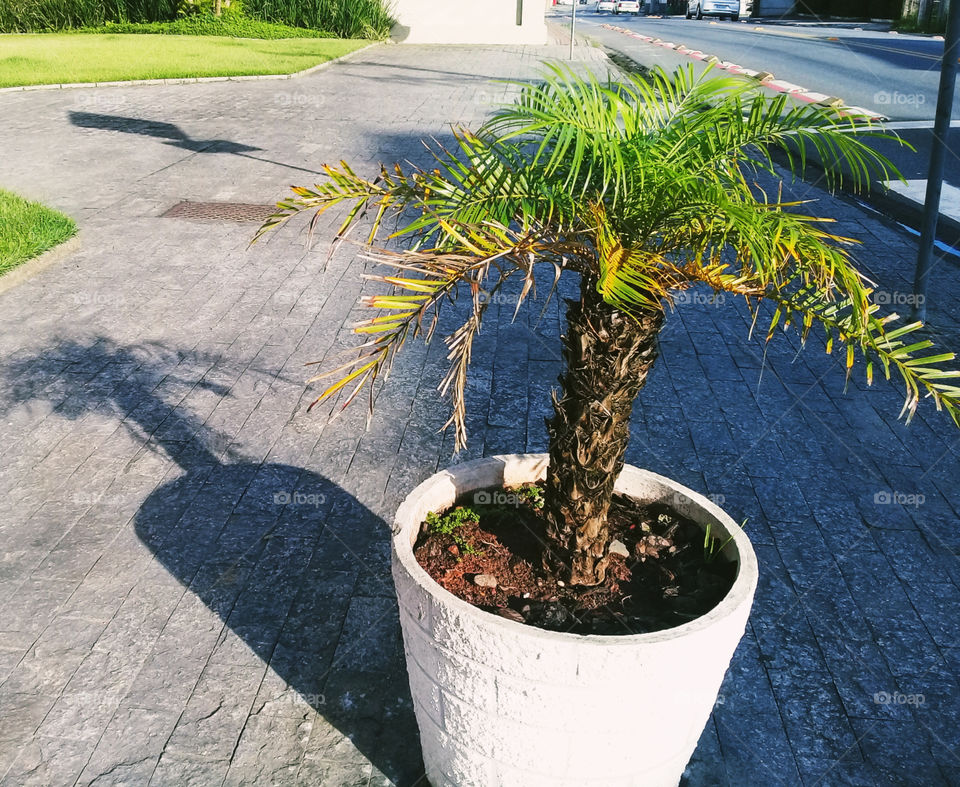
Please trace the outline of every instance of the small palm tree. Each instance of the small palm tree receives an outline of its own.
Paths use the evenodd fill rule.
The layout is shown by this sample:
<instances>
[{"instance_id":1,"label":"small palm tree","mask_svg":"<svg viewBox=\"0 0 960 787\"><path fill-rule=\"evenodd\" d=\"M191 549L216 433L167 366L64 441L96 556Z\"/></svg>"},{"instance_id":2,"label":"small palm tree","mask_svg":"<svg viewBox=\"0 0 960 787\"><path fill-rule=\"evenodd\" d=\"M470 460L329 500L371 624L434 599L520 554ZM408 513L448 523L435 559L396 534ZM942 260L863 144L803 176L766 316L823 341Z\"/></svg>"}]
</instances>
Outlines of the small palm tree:
<instances>
[{"instance_id":1,"label":"small palm tree","mask_svg":"<svg viewBox=\"0 0 960 787\"><path fill-rule=\"evenodd\" d=\"M826 332L828 353L836 343L845 350L848 375L857 355L863 357L869 382L878 363L887 377L895 369L907 387L903 414L909 419L923 394L958 421L960 389L950 383L960 372L941 369L954 354L925 354L929 341L904 342L920 323L892 327L896 315L878 316L868 282L853 264L846 239L827 233L823 220L797 213L797 204L769 198L752 179L757 173L777 174L771 152L783 153L794 174L801 174L814 150L825 165L832 186L847 178L862 187L874 173L889 177L893 166L868 146L869 137L887 136L870 119L812 105L788 107L786 96L765 96L754 79L694 75L693 69L606 82L551 65L542 83L523 86L515 103L499 110L479 132L457 131L454 150L434 146L435 169L383 169L374 181L356 175L347 164L324 168L329 180L312 188L299 188L261 228L257 237L303 210L322 212L343 202L350 206L338 238L367 213L373 216L368 245L374 242L385 216L396 214L407 249L371 252L390 271L378 277L393 293L366 297L365 304L379 312L355 328L366 339L356 356L318 376L335 380L315 401L342 394L345 407L366 386L373 404L374 390L408 337L433 334L439 308L466 289L473 303L465 322L446 338L450 367L439 388L451 398L457 449L466 442L464 393L471 349L493 295L513 276L522 280L517 309L533 294L537 269L580 276L580 300L569 301L564 346L565 368L548 425L550 462L545 484L546 563L573 584L590 585L603 581L609 540L607 517L617 476L624 465L632 406L657 356L657 341L672 294L699 283L745 298L755 316L762 300L775 304L768 340L777 327L796 326L804 340L814 323Z\"/></svg>"}]
</instances>

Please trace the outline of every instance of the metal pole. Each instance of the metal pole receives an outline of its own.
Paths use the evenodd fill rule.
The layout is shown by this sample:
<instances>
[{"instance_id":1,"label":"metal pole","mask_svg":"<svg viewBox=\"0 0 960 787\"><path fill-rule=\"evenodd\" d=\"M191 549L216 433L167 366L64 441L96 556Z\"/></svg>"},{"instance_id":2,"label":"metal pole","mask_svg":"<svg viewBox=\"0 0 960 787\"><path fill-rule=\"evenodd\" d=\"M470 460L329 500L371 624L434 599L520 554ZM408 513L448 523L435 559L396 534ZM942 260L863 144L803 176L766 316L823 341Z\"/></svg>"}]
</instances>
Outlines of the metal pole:
<instances>
[{"instance_id":1,"label":"metal pole","mask_svg":"<svg viewBox=\"0 0 960 787\"><path fill-rule=\"evenodd\" d=\"M960 0L953 0L950 4L941 70L937 105L935 117L919 250L914 281L914 298L913 319L922 321L926 320L926 296L937 228L942 187L944 164L957 76L958 56L960 52Z\"/></svg>"},{"instance_id":2,"label":"metal pole","mask_svg":"<svg viewBox=\"0 0 960 787\"><path fill-rule=\"evenodd\" d=\"M569 60L573 60L575 34L576 18L576 11L578 0L573 0L572 5L572 15L569 54ZM959 0L954 4L960 5L960 0Z\"/></svg>"}]
</instances>

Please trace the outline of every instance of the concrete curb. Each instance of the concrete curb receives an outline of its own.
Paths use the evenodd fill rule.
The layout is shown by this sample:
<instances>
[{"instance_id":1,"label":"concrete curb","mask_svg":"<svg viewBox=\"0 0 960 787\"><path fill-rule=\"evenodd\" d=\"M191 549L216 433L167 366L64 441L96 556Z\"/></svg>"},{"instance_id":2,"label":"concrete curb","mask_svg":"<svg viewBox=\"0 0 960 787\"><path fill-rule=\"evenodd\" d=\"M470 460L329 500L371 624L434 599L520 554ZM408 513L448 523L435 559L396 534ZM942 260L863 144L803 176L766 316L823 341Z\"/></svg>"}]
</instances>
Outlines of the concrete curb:
<instances>
[{"instance_id":1,"label":"concrete curb","mask_svg":"<svg viewBox=\"0 0 960 787\"><path fill-rule=\"evenodd\" d=\"M82 246L79 232L60 244L33 258L28 260L4 274L0 275L0 294L5 292L19 285L48 267L62 260L78 251Z\"/></svg>"},{"instance_id":2,"label":"concrete curb","mask_svg":"<svg viewBox=\"0 0 960 787\"><path fill-rule=\"evenodd\" d=\"M335 63L348 59L372 47L386 42L374 41L358 49L303 70L288 74L248 75L184 78L175 78L117 81L51 84L18 86L0 88L0 93L64 89L105 87L118 87L148 85L173 85L215 82L262 81L291 79L305 76L324 69Z\"/></svg>"},{"instance_id":3,"label":"concrete curb","mask_svg":"<svg viewBox=\"0 0 960 787\"><path fill-rule=\"evenodd\" d=\"M921 226L924 209L923 204L890 189L881 181L871 181L869 192L858 191L846 180L831 196L853 201L874 210L890 221L896 222L918 232ZM941 212L938 221L936 239L953 247L960 248L960 222ZM824 174L824 169L817 158L811 157L808 161L809 172L803 181L812 182ZM782 167L789 169L789 161L782 151L774 150L771 155L775 162Z\"/></svg>"},{"instance_id":4,"label":"concrete curb","mask_svg":"<svg viewBox=\"0 0 960 787\"><path fill-rule=\"evenodd\" d=\"M889 219L919 232L922 223L924 204L888 188L882 181L871 181L869 192L857 191L848 181L844 181L833 196L845 198L869 207ZM952 217L941 212L938 219L936 239L950 246L960 248L960 222ZM824 170L818 158L812 157L807 161L810 173L823 176ZM782 167L789 168L787 157L780 151L772 151L773 159ZM804 181L811 182L809 175Z\"/></svg>"},{"instance_id":5,"label":"concrete curb","mask_svg":"<svg viewBox=\"0 0 960 787\"><path fill-rule=\"evenodd\" d=\"M886 187L880 182L874 182L868 195L851 194L853 197L861 200L890 218L917 231L921 228L925 205ZM936 238L944 243L955 248L960 248L960 221L941 212L938 219Z\"/></svg>"}]
</instances>

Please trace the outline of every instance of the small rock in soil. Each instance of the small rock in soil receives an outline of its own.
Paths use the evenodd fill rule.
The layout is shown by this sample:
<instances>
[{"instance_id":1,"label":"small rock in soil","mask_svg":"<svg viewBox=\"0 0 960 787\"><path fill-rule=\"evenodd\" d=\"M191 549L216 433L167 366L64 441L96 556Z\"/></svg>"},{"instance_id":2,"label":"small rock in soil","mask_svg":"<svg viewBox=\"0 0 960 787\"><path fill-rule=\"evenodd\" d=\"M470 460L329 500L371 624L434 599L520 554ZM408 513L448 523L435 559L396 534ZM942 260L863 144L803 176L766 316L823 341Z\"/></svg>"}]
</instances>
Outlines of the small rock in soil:
<instances>
[{"instance_id":1,"label":"small rock in soil","mask_svg":"<svg viewBox=\"0 0 960 787\"><path fill-rule=\"evenodd\" d=\"M637 551L642 561L647 557L660 558L659 551L664 548L671 546L671 542L667 539L654 534L649 534L639 541L637 545Z\"/></svg>"},{"instance_id":2,"label":"small rock in soil","mask_svg":"<svg viewBox=\"0 0 960 787\"><path fill-rule=\"evenodd\" d=\"M614 540L610 544L608 550L610 554L615 554L623 556L625 558L629 558L630 554L626 545L622 541Z\"/></svg>"},{"instance_id":3,"label":"small rock in soil","mask_svg":"<svg viewBox=\"0 0 960 787\"><path fill-rule=\"evenodd\" d=\"M496 577L489 574L477 574L474 578L474 582L477 586L491 588L496 588L498 583Z\"/></svg>"}]
</instances>

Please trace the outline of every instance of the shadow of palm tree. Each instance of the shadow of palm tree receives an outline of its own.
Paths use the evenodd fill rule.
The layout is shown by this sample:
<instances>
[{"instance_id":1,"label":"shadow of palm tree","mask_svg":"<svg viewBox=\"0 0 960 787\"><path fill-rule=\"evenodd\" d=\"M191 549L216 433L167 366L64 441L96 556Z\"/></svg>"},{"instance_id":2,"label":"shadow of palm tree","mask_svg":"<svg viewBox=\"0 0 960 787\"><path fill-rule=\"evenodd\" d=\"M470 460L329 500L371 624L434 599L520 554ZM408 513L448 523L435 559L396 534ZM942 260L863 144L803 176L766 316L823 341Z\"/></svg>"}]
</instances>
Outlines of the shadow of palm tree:
<instances>
[{"instance_id":1,"label":"shadow of palm tree","mask_svg":"<svg viewBox=\"0 0 960 787\"><path fill-rule=\"evenodd\" d=\"M224 153L264 162L312 174L323 174L319 171L252 155L255 152L262 152L263 148L223 139L193 139L177 125L163 121L87 112L83 111L69 111L68 116L71 124L77 127L106 131L112 131L144 136L164 140L163 144L183 149L195 153Z\"/></svg>"},{"instance_id":2,"label":"shadow of palm tree","mask_svg":"<svg viewBox=\"0 0 960 787\"><path fill-rule=\"evenodd\" d=\"M166 140L166 144L194 152L246 153L263 150L257 147L222 139L202 140L194 140L178 126L168 122L80 111L69 111L69 117L71 124L77 127L134 134Z\"/></svg>"},{"instance_id":3,"label":"shadow of palm tree","mask_svg":"<svg viewBox=\"0 0 960 787\"><path fill-rule=\"evenodd\" d=\"M250 650L275 672L272 694L261 692L253 712L271 704L273 713L311 716L313 709L340 733L327 748L307 749L305 756L339 766L338 774L369 767L349 751L344 739L395 785L424 784L416 729L403 662L395 600L389 576L389 529L379 517L326 477L294 465L247 461L193 414L164 402L164 390L199 389L221 399L230 389L209 373L218 359L173 353L159 345L120 346L104 339L82 343L67 341L49 351L18 358L0 369L0 385L9 393L1 410L41 401L57 402L53 413L75 420L90 412L114 417L149 449L166 454L183 472L151 493L135 516L135 532L164 567L226 623L216 649ZM318 783L305 773L302 783Z\"/></svg>"}]
</instances>

